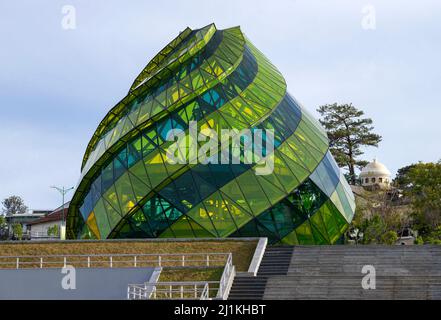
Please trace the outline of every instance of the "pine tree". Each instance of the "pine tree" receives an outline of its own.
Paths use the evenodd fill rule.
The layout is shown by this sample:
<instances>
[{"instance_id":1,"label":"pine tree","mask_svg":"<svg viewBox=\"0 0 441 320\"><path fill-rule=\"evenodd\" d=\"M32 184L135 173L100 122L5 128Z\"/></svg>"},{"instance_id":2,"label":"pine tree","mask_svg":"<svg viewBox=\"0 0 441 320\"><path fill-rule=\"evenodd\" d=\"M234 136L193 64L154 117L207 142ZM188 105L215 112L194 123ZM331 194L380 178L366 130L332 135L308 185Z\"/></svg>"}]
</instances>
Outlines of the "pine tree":
<instances>
[{"instance_id":1,"label":"pine tree","mask_svg":"<svg viewBox=\"0 0 441 320\"><path fill-rule=\"evenodd\" d=\"M364 112L356 108L351 104L344 104L340 105L335 103L321 106L317 109L321 116L320 122L326 130L330 143L330 150L340 167L347 167L349 174L349 181L354 185L356 180L355 172L355 168L365 166L367 162L358 158L363 154L362 147L367 146L371 146L378 147L378 143L383 139L380 135L373 133L372 119L368 118L363 118Z\"/></svg>"}]
</instances>

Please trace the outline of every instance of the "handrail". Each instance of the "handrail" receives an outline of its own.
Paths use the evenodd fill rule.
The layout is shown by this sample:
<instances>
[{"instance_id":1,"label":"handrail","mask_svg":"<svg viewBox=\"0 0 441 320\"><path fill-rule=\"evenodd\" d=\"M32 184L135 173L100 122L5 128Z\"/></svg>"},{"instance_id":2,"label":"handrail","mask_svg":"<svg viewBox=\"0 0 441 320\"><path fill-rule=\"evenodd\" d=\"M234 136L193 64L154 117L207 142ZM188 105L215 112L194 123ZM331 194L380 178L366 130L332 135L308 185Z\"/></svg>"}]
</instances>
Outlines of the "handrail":
<instances>
[{"instance_id":1,"label":"handrail","mask_svg":"<svg viewBox=\"0 0 441 320\"><path fill-rule=\"evenodd\" d=\"M200 299L205 300L210 298L210 290L218 290L215 285L219 285L219 281L200 281L184 282L163 282L139 284L128 284L127 298L130 300L145 299L165 299L169 300L178 299L180 300L185 299Z\"/></svg>"},{"instance_id":2,"label":"handrail","mask_svg":"<svg viewBox=\"0 0 441 320\"><path fill-rule=\"evenodd\" d=\"M208 283L206 284L205 285L200 297L200 300L208 300L210 299L209 294L209 287Z\"/></svg>"},{"instance_id":3,"label":"handrail","mask_svg":"<svg viewBox=\"0 0 441 320\"><path fill-rule=\"evenodd\" d=\"M232 254L229 252L220 281L208 281L154 282L147 282L143 284L128 284L127 299L210 299L210 291L217 290L216 299L227 299L230 290L235 276L235 268L232 262ZM217 284L217 288L213 286Z\"/></svg>"},{"instance_id":4,"label":"handrail","mask_svg":"<svg viewBox=\"0 0 441 320\"><path fill-rule=\"evenodd\" d=\"M75 254L37 255L0 256L0 269L9 269L13 268L17 269L30 268L52 268L69 265L75 265L88 268L95 267L135 267L156 266L160 267L165 266L175 267L176 266L190 267L215 266L223 266L228 257L229 253L173 253L169 254L155 253L150 254ZM128 257L132 259L123 259Z\"/></svg>"},{"instance_id":5,"label":"handrail","mask_svg":"<svg viewBox=\"0 0 441 320\"><path fill-rule=\"evenodd\" d=\"M218 291L217 298L220 299L226 300L227 298L233 282L235 274L235 268L232 262L232 254L230 253L227 259L220 281L219 289Z\"/></svg>"}]
</instances>

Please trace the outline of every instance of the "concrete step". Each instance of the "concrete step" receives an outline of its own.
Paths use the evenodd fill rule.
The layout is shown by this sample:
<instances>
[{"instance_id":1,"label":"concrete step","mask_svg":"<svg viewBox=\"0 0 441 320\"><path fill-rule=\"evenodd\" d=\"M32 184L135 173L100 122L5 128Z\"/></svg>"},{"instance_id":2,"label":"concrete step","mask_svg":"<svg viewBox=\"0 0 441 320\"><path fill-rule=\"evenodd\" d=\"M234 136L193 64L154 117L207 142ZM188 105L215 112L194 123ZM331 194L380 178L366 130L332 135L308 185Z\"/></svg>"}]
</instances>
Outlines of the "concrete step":
<instances>
[{"instance_id":1,"label":"concrete step","mask_svg":"<svg viewBox=\"0 0 441 320\"><path fill-rule=\"evenodd\" d=\"M286 275L291 263L291 258L293 250L293 247L289 246L284 247L267 247L263 257L256 277L236 277L230 292L229 299L249 299L258 300L262 299L264 294L267 283L267 278L271 276Z\"/></svg>"}]
</instances>

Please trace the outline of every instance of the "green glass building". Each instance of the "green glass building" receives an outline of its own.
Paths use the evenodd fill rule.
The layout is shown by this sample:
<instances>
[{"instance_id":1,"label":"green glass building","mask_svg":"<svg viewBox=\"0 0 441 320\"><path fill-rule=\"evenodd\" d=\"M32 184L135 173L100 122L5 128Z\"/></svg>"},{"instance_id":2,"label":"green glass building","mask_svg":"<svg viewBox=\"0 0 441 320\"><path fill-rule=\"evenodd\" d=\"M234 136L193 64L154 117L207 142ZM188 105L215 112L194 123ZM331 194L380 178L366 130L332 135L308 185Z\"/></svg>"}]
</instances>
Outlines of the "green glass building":
<instances>
[{"instance_id":1,"label":"green glass building","mask_svg":"<svg viewBox=\"0 0 441 320\"><path fill-rule=\"evenodd\" d=\"M323 128L287 91L284 77L245 36L238 27L218 31L212 24L197 30L185 29L150 61L134 81L128 93L102 120L89 143L83 159L80 181L71 202L67 219L67 237L73 239L233 237L268 237L270 243L301 244L334 244L347 228L354 214L355 206L353 194L329 151L328 139ZM264 150L263 155L272 157L274 165L271 174L257 175L255 169L258 164L246 162L243 152L236 154L238 163L213 161L207 164L189 162L173 164L168 161L167 149L175 142L166 140L171 129L181 129L190 143L202 145L199 141L190 141L188 125L197 121L198 131L208 128L220 133L221 129L274 130L274 151ZM255 141L241 141L241 147L248 143L255 147ZM262 140L270 140L264 134Z\"/></svg>"}]
</instances>

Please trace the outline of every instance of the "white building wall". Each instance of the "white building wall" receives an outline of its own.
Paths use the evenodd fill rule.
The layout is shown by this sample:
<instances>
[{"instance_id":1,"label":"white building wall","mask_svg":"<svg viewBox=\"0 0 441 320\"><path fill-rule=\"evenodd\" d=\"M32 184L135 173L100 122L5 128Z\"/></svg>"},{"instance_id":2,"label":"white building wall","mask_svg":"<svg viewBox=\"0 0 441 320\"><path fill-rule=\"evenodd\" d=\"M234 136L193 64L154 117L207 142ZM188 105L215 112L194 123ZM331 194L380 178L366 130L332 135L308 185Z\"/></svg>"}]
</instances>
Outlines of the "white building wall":
<instances>
[{"instance_id":1,"label":"white building wall","mask_svg":"<svg viewBox=\"0 0 441 320\"><path fill-rule=\"evenodd\" d=\"M49 228L57 224L60 231L61 223L60 221L50 221L52 222L47 222L43 223L35 224L31 226L31 232L30 230L31 239L36 239L42 237L48 237L47 232Z\"/></svg>"}]
</instances>

